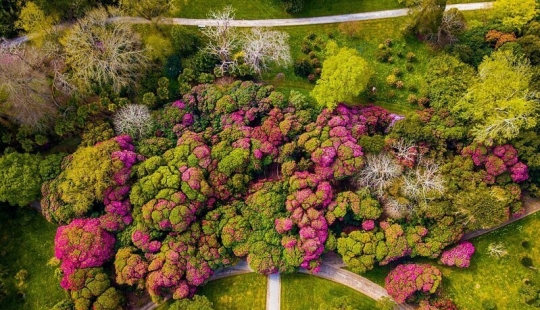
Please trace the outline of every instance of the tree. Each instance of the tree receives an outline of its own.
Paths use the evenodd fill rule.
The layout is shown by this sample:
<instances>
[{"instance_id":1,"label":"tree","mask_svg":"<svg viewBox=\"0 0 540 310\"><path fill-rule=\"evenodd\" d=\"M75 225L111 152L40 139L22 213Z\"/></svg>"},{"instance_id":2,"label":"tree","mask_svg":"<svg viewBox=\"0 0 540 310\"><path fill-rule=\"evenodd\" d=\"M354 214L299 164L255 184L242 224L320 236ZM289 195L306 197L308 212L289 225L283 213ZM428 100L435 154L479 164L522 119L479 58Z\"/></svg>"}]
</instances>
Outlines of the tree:
<instances>
[{"instance_id":1,"label":"tree","mask_svg":"<svg viewBox=\"0 0 540 310\"><path fill-rule=\"evenodd\" d=\"M128 104L116 112L113 119L115 130L117 135L127 134L136 139L141 139L149 135L153 127L153 121L148 107L141 104Z\"/></svg>"},{"instance_id":2,"label":"tree","mask_svg":"<svg viewBox=\"0 0 540 310\"><path fill-rule=\"evenodd\" d=\"M446 0L423 0L417 6L413 7L409 10L410 21L406 29L408 32L422 36L429 40L435 39L442 21L446 5Z\"/></svg>"},{"instance_id":3,"label":"tree","mask_svg":"<svg viewBox=\"0 0 540 310\"><path fill-rule=\"evenodd\" d=\"M534 95L528 90L532 75L531 67L527 59L514 55L510 50L499 50L483 60L478 69L478 78L468 90L467 94L460 100L452 110L459 117L472 123L471 133L477 142L489 145L496 143L502 144L518 135L520 131L534 127L537 123L536 117L538 105L534 99Z\"/></svg>"},{"instance_id":4,"label":"tree","mask_svg":"<svg viewBox=\"0 0 540 310\"><path fill-rule=\"evenodd\" d=\"M107 10L100 8L90 12L73 26L62 40L66 55L66 63L71 69L70 79L80 92L84 94L101 89L111 89L116 94L126 87L134 86L137 77L142 73L142 69L146 66L147 60L144 55L140 40L138 36L129 25L120 21L109 22L110 18L119 16L118 11L111 8Z\"/></svg>"},{"instance_id":5,"label":"tree","mask_svg":"<svg viewBox=\"0 0 540 310\"><path fill-rule=\"evenodd\" d=\"M16 0L2 0L0 7L0 38L5 37L10 38L16 35L18 30L15 24L17 20L24 1Z\"/></svg>"},{"instance_id":6,"label":"tree","mask_svg":"<svg viewBox=\"0 0 540 310\"><path fill-rule=\"evenodd\" d=\"M205 52L216 57L221 61L220 68L222 74L228 71L230 67L236 66L236 62L233 58L233 54L239 46L239 39L238 35L230 23L234 18L234 10L229 6L222 11L218 11L212 12L208 15L208 19L213 19L215 23L204 28L202 32L210 41L204 49Z\"/></svg>"},{"instance_id":7,"label":"tree","mask_svg":"<svg viewBox=\"0 0 540 310\"><path fill-rule=\"evenodd\" d=\"M186 299L178 300L169 306L169 310L213 310L213 303L205 296L196 295L191 299Z\"/></svg>"},{"instance_id":8,"label":"tree","mask_svg":"<svg viewBox=\"0 0 540 310\"><path fill-rule=\"evenodd\" d=\"M400 264L388 274L385 280L385 287L389 294L397 303L402 304L417 293L432 294L436 293L440 288L442 284L442 274L439 269L427 264Z\"/></svg>"},{"instance_id":9,"label":"tree","mask_svg":"<svg viewBox=\"0 0 540 310\"><path fill-rule=\"evenodd\" d=\"M121 8L125 10L129 15L134 15L139 16L151 21L153 19L161 16L165 13L172 8L172 0L119 0L119 4Z\"/></svg>"},{"instance_id":10,"label":"tree","mask_svg":"<svg viewBox=\"0 0 540 310\"><path fill-rule=\"evenodd\" d=\"M353 96L357 96L366 88L369 81L374 72L365 59L360 56L357 50L349 48L341 48L337 53L328 57L323 63L323 68L321 76L311 93L320 106L327 107L331 110L335 109L338 103L351 100Z\"/></svg>"},{"instance_id":11,"label":"tree","mask_svg":"<svg viewBox=\"0 0 540 310\"><path fill-rule=\"evenodd\" d=\"M494 2L493 11L493 17L501 21L503 25L508 27L515 28L518 30L520 30L531 20L536 16L536 4L537 4L535 0L524 0L520 1L506 0L498 0Z\"/></svg>"},{"instance_id":12,"label":"tree","mask_svg":"<svg viewBox=\"0 0 540 310\"><path fill-rule=\"evenodd\" d=\"M280 66L286 67L292 63L289 46L287 42L289 35L285 32L265 30L258 28L254 28L245 35L243 44L244 58L244 63L248 64L257 74L260 74L268 69L269 62L272 62Z\"/></svg>"},{"instance_id":13,"label":"tree","mask_svg":"<svg viewBox=\"0 0 540 310\"><path fill-rule=\"evenodd\" d=\"M291 14L295 14L301 12L304 6L304 1L306 0L281 0L283 6L286 12Z\"/></svg>"},{"instance_id":14,"label":"tree","mask_svg":"<svg viewBox=\"0 0 540 310\"><path fill-rule=\"evenodd\" d=\"M35 130L41 131L47 128L56 115L58 106L54 100L53 93L53 89L49 81L50 78L54 77L54 67L56 63L54 56L54 51L47 52L45 48L37 49L20 45L6 47L0 47L0 115L19 125L23 125Z\"/></svg>"},{"instance_id":15,"label":"tree","mask_svg":"<svg viewBox=\"0 0 540 310\"><path fill-rule=\"evenodd\" d=\"M374 191L377 195L382 196L385 189L389 187L394 181L397 178L403 173L403 169L396 160L390 154L383 152L376 154L366 154L366 163L356 179L357 185L368 187Z\"/></svg>"},{"instance_id":16,"label":"tree","mask_svg":"<svg viewBox=\"0 0 540 310\"><path fill-rule=\"evenodd\" d=\"M442 18L441 22L438 29L437 36L437 44L442 46L454 43L458 40L457 37L466 27L466 21L464 15L457 8L453 8L449 10L444 12Z\"/></svg>"},{"instance_id":17,"label":"tree","mask_svg":"<svg viewBox=\"0 0 540 310\"><path fill-rule=\"evenodd\" d=\"M37 41L40 46L43 42L43 36L49 34L52 28L56 21L54 17L50 15L46 15L44 11L38 6L33 2L30 1L22 8L19 16L19 20L15 23L16 27L23 29L27 34L33 35L33 41Z\"/></svg>"}]
</instances>

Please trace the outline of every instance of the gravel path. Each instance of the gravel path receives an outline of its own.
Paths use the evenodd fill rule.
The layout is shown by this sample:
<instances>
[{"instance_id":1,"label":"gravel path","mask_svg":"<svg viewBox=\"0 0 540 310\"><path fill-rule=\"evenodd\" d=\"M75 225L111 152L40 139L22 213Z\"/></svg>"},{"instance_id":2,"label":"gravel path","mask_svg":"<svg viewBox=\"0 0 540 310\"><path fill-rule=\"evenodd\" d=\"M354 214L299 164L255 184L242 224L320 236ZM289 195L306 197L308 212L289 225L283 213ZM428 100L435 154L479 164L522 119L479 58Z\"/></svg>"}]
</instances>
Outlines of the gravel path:
<instances>
[{"instance_id":1,"label":"gravel path","mask_svg":"<svg viewBox=\"0 0 540 310\"><path fill-rule=\"evenodd\" d=\"M234 20L229 24L234 27L269 27L292 26L337 23L355 21L382 19L399 17L407 15L408 9L397 9L395 10L390 10L370 12L329 16L302 18L280 19L248 20ZM201 27L215 25L217 21L206 19L172 18L160 18L159 24L166 24L200 26ZM478 3L456 4L446 6L447 10L454 8L464 11L485 9L492 8L493 2L480 2ZM119 20L130 23L150 23L150 21L137 17L121 17L112 20Z\"/></svg>"},{"instance_id":2,"label":"gravel path","mask_svg":"<svg viewBox=\"0 0 540 310\"><path fill-rule=\"evenodd\" d=\"M280 310L281 298L281 281L279 273L276 273L268 275L267 289L266 306L266 310Z\"/></svg>"}]
</instances>

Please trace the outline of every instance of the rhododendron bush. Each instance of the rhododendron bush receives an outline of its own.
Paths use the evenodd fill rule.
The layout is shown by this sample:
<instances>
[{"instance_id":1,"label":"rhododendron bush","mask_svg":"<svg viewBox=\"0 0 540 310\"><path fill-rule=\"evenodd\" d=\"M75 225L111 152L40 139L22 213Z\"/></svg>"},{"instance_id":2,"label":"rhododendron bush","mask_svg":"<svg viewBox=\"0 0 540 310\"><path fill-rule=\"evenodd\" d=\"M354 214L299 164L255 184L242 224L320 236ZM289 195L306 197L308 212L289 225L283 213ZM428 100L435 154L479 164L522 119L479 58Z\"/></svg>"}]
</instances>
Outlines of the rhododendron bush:
<instances>
[{"instance_id":1,"label":"rhododendron bush","mask_svg":"<svg viewBox=\"0 0 540 310\"><path fill-rule=\"evenodd\" d=\"M427 264L402 264L399 265L389 273L385 280L385 287L391 297L398 303L402 303L415 297L416 294L424 295L435 294L442 287L442 275L439 269Z\"/></svg>"},{"instance_id":2,"label":"rhododendron bush","mask_svg":"<svg viewBox=\"0 0 540 310\"><path fill-rule=\"evenodd\" d=\"M479 210L463 201L464 197L486 196L499 204L493 223L500 221L500 212L519 210L520 187L515 183L527 179L527 168L518 159L516 150L509 145L491 148L469 147L463 150L463 156L443 157L428 142L414 143L399 137L384 137L399 118L378 107L368 106L350 107L340 104L332 112L296 109L271 87L248 82L235 82L228 85L200 85L154 114L156 119L154 136L134 143L129 136L119 136L92 146L82 147L63 160L61 175L43 185L43 212L49 221L64 224L57 231L55 251L63 272L62 286L69 291L81 309L106 307L105 303L118 307L120 287L132 286L139 290L146 289L155 302L167 297L181 299L193 297L198 287L205 284L217 269L232 265L244 256L252 269L260 273L291 272L303 268L313 273L319 272L322 253L335 248L353 271L360 273L408 257L421 256L436 259L447 265L466 267L474 250L466 242L450 249L484 212L484 201ZM405 265L386 279L390 294L401 303L419 292L434 293L440 284L440 273L423 265ZM382 153L364 155L374 148L363 149L358 141L377 136Z\"/></svg>"}]
</instances>

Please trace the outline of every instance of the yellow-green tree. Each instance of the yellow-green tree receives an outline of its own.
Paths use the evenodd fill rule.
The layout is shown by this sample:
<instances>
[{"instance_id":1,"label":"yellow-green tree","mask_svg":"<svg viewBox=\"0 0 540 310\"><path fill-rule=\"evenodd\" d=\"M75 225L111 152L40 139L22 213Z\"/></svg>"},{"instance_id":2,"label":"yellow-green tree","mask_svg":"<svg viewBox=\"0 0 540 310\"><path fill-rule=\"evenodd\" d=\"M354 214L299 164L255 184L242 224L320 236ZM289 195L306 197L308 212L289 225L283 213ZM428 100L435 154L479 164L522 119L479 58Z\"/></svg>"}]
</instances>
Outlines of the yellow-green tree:
<instances>
[{"instance_id":1,"label":"yellow-green tree","mask_svg":"<svg viewBox=\"0 0 540 310\"><path fill-rule=\"evenodd\" d=\"M467 93L456 105L452 110L461 118L470 122L473 127L471 132L476 141L488 145L495 143L504 143L518 135L521 130L532 128L537 124L538 103L534 99L535 95L529 91L529 86L532 76L532 69L527 59L515 55L509 50L500 50L485 58L478 68L478 78L468 89Z\"/></svg>"},{"instance_id":2,"label":"yellow-green tree","mask_svg":"<svg viewBox=\"0 0 540 310\"><path fill-rule=\"evenodd\" d=\"M15 24L15 26L24 30L28 34L33 35L33 41L37 42L38 46L42 44L45 36L49 34L52 30L52 28L56 21L56 18L50 15L45 14L43 10L33 2L27 2L25 6L21 10L19 17L19 19Z\"/></svg>"},{"instance_id":3,"label":"yellow-green tree","mask_svg":"<svg viewBox=\"0 0 540 310\"><path fill-rule=\"evenodd\" d=\"M369 81L374 72L365 59L360 56L357 50L349 48L341 48L328 57L324 62L321 77L312 91L311 96L322 106L333 110L338 103L352 100L353 96L357 96L366 88Z\"/></svg>"},{"instance_id":4,"label":"yellow-green tree","mask_svg":"<svg viewBox=\"0 0 540 310\"><path fill-rule=\"evenodd\" d=\"M536 13L536 0L521 0L517 1L513 0L497 0L494 4L494 18L501 20L503 25L509 27L516 28L520 30L531 20L535 17Z\"/></svg>"}]
</instances>

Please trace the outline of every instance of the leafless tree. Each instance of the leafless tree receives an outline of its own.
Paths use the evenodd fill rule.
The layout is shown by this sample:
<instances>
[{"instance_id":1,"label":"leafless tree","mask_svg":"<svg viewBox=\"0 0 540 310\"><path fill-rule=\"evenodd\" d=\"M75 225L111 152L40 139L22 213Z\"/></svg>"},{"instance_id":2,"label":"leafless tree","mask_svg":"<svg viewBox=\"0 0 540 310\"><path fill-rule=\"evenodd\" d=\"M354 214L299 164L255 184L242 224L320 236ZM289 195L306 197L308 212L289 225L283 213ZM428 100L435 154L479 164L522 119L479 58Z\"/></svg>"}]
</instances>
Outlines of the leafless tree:
<instances>
[{"instance_id":1,"label":"leafless tree","mask_svg":"<svg viewBox=\"0 0 540 310\"><path fill-rule=\"evenodd\" d=\"M414 162L417 160L418 152L418 147L414 144L413 143L401 138L401 139L394 141L391 145L396 157L400 160L402 160Z\"/></svg>"},{"instance_id":2,"label":"leafless tree","mask_svg":"<svg viewBox=\"0 0 540 310\"><path fill-rule=\"evenodd\" d=\"M368 187L374 191L379 197L383 196L384 190L390 186L394 180L402 174L402 168L391 155L382 152L378 154L367 154L365 159L366 163L364 167L360 172L356 179L356 182L359 186Z\"/></svg>"},{"instance_id":3,"label":"leafless tree","mask_svg":"<svg viewBox=\"0 0 540 310\"><path fill-rule=\"evenodd\" d=\"M132 86L137 78L142 72L147 63L139 37L128 24L117 21L110 23L108 19L119 15L119 11L111 8L107 10L101 8L89 12L86 16L78 21L69 32L64 41L64 48L66 56L66 62L71 70L71 81L81 93L89 93L94 86L100 87L109 86L117 93L124 87Z\"/></svg>"},{"instance_id":4,"label":"leafless tree","mask_svg":"<svg viewBox=\"0 0 540 310\"><path fill-rule=\"evenodd\" d=\"M443 178L439 170L439 165L433 161L428 159L422 159L415 168L403 176L403 184L402 191L405 196L412 199L425 201L433 198L445 192L445 186Z\"/></svg>"},{"instance_id":5,"label":"leafless tree","mask_svg":"<svg viewBox=\"0 0 540 310\"><path fill-rule=\"evenodd\" d=\"M402 219L410 215L412 212L413 207L410 203L406 203L397 199L392 198L388 198L383 200L382 205L385 213L391 218L397 220Z\"/></svg>"},{"instance_id":6,"label":"leafless tree","mask_svg":"<svg viewBox=\"0 0 540 310\"><path fill-rule=\"evenodd\" d=\"M116 134L127 134L136 139L139 139L147 136L151 131L153 127L153 120L148 107L141 104L128 104L117 111L114 116L113 121Z\"/></svg>"},{"instance_id":7,"label":"leafless tree","mask_svg":"<svg viewBox=\"0 0 540 310\"><path fill-rule=\"evenodd\" d=\"M223 74L228 71L230 67L236 66L237 62L233 58L233 53L237 50L240 45L240 42L238 34L230 23L234 18L234 11L232 7L228 6L224 10L211 12L208 16L208 18L214 20L214 24L206 26L202 31L205 36L208 37L209 41L208 45L204 49L208 54L213 55L219 58L221 62L220 68L222 73Z\"/></svg>"},{"instance_id":8,"label":"leafless tree","mask_svg":"<svg viewBox=\"0 0 540 310\"><path fill-rule=\"evenodd\" d=\"M507 255L508 253L504 245L500 242L493 242L488 245L488 255L489 255L496 258L501 258Z\"/></svg>"},{"instance_id":9,"label":"leafless tree","mask_svg":"<svg viewBox=\"0 0 540 310\"><path fill-rule=\"evenodd\" d=\"M245 54L245 58L244 62L250 66L257 74L260 74L268 69L268 65L272 62L280 66L285 67L291 64L292 60L288 42L289 35L285 32L265 30L258 28L254 28L246 34L244 39L243 48Z\"/></svg>"},{"instance_id":10,"label":"leafless tree","mask_svg":"<svg viewBox=\"0 0 540 310\"><path fill-rule=\"evenodd\" d=\"M443 46L449 44L455 43L457 40L457 35L465 29L466 23L465 17L463 15L457 8L453 8L444 12L441 23L438 30L437 37L437 44Z\"/></svg>"},{"instance_id":11,"label":"leafless tree","mask_svg":"<svg viewBox=\"0 0 540 310\"><path fill-rule=\"evenodd\" d=\"M55 54L51 53L45 48L39 50L19 44L14 44L0 46L0 115L20 125L28 126L34 130L40 131L45 129L50 122L56 115L58 106L54 101L52 85L49 81L54 74L50 66L54 61Z\"/></svg>"}]
</instances>

